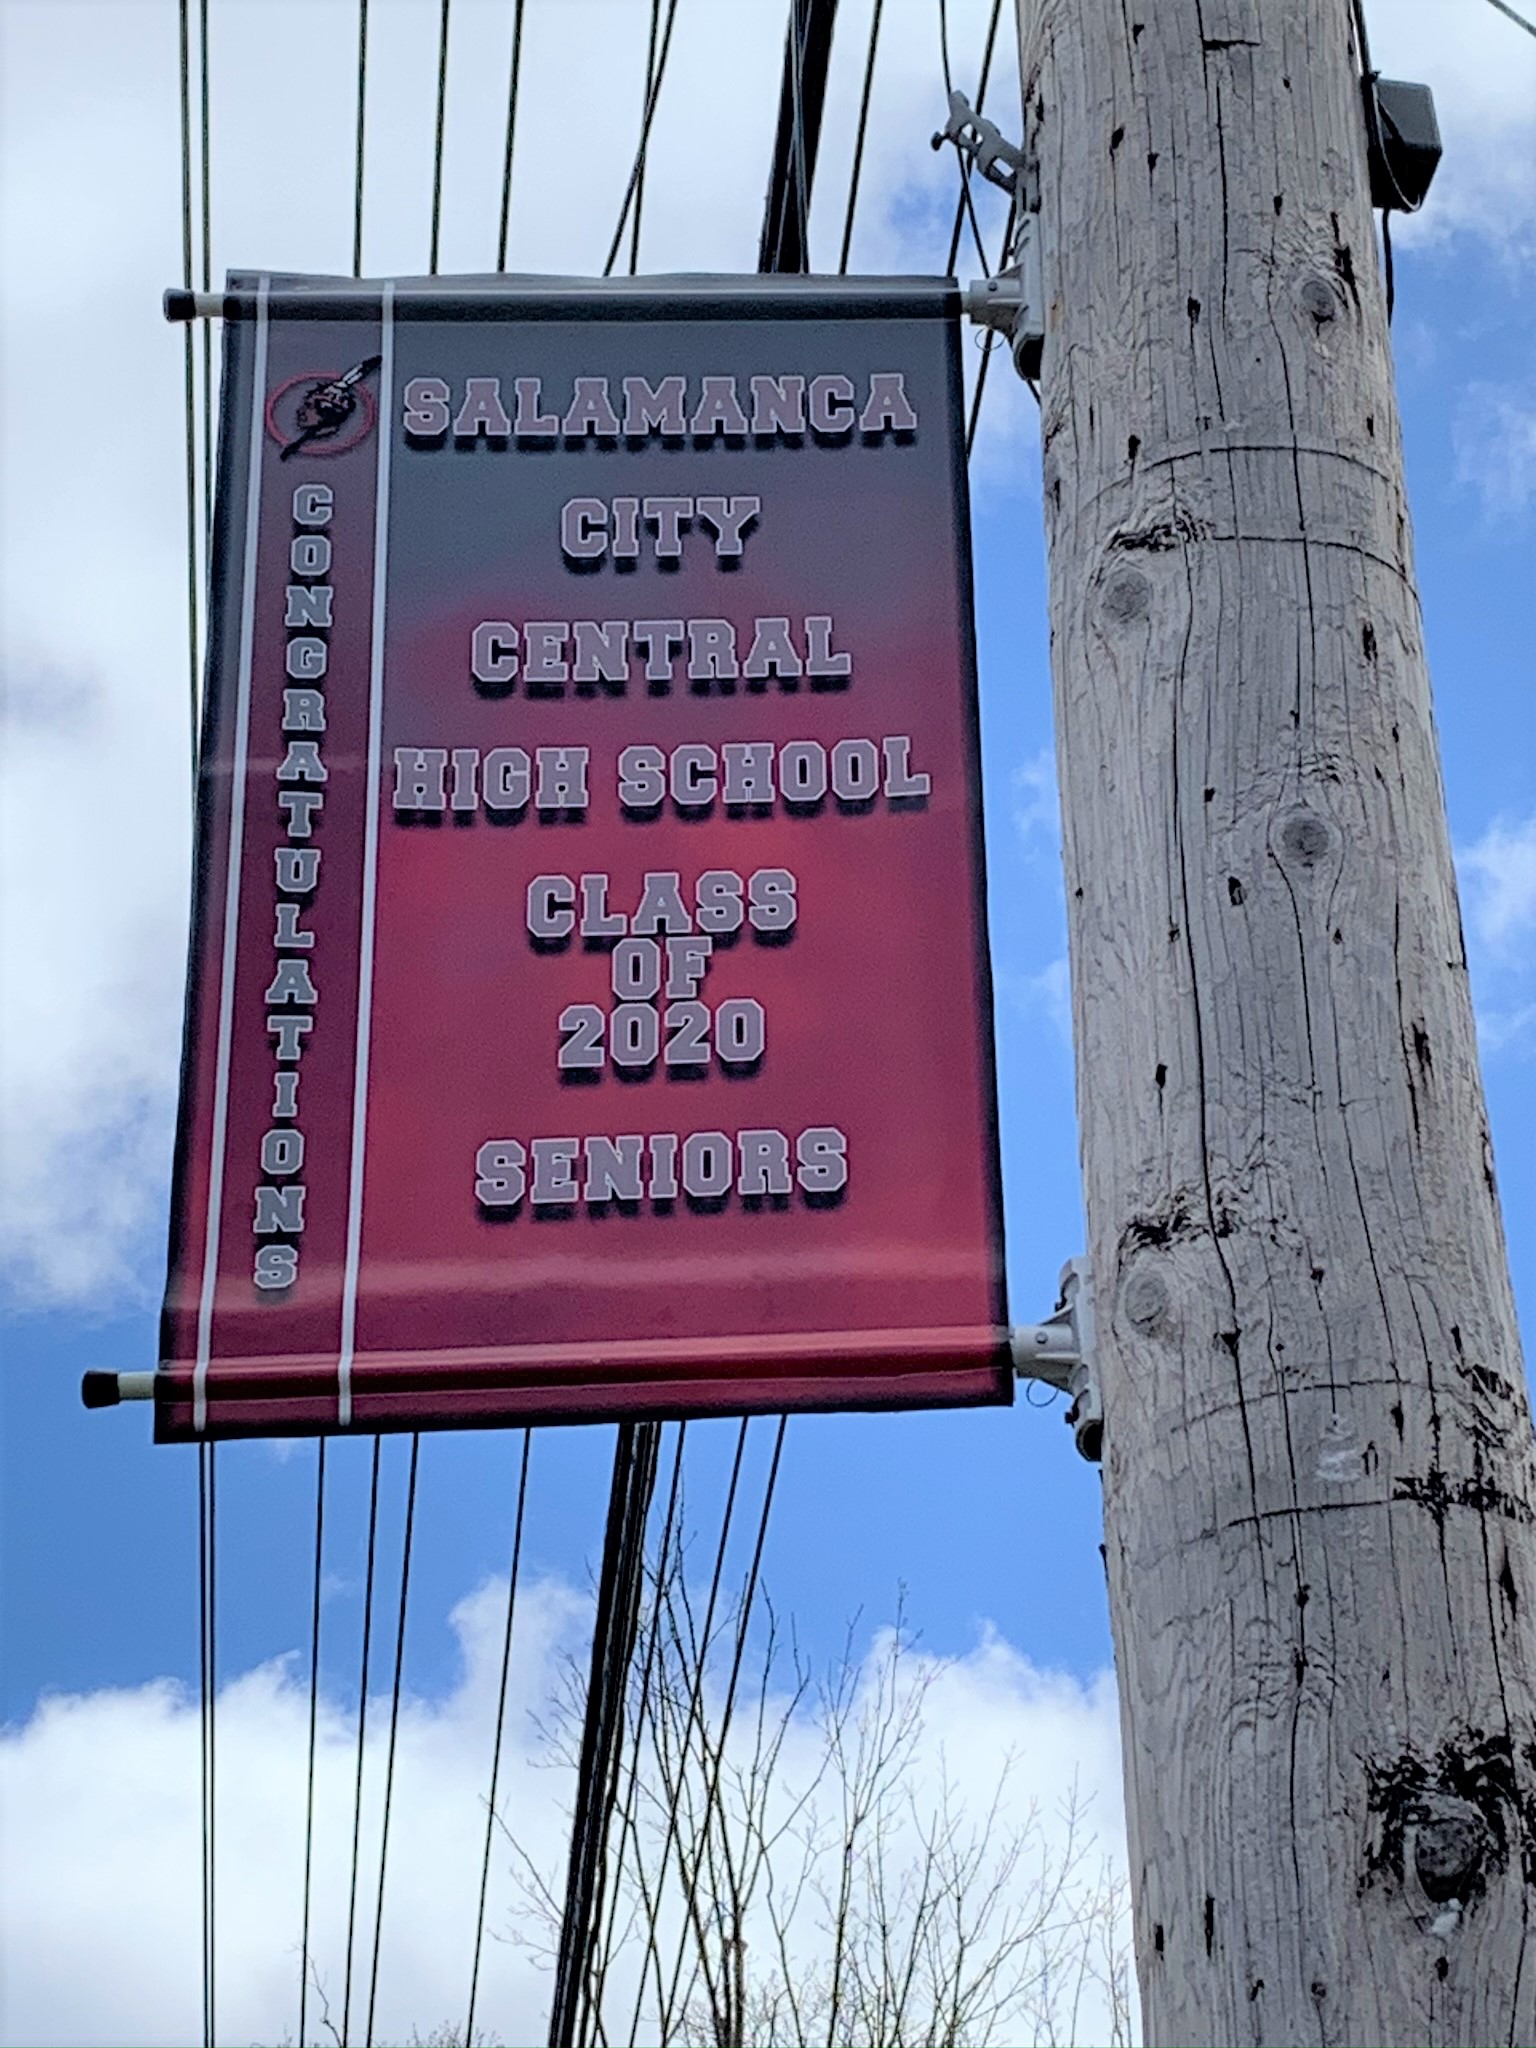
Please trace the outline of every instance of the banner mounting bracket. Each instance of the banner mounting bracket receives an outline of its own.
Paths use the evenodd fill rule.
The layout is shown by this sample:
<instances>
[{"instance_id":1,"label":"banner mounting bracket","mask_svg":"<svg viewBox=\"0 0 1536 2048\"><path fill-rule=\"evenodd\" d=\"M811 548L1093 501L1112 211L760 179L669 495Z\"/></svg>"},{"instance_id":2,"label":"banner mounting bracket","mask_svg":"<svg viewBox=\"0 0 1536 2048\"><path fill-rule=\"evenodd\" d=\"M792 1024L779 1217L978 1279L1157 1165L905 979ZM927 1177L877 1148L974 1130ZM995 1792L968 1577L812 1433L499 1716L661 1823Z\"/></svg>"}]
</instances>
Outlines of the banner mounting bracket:
<instances>
[{"instance_id":1,"label":"banner mounting bracket","mask_svg":"<svg viewBox=\"0 0 1536 2048\"><path fill-rule=\"evenodd\" d=\"M1058 1302L1053 1314L1039 1323L1014 1326L1010 1340L1016 1375L1037 1379L1072 1396L1065 1419L1072 1428L1078 1452L1089 1462L1102 1462L1103 1412L1095 1359L1093 1300L1090 1263L1085 1255L1068 1260L1062 1269Z\"/></svg>"}]
</instances>

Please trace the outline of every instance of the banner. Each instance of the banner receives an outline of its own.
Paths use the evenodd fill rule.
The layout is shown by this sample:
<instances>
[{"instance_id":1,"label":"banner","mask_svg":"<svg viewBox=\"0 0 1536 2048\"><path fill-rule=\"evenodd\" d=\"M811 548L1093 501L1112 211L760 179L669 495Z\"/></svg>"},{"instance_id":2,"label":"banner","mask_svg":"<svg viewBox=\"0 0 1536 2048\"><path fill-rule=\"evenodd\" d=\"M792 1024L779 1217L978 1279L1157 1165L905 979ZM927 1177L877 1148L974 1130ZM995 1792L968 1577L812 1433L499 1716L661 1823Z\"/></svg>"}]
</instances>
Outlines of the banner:
<instances>
[{"instance_id":1,"label":"banner","mask_svg":"<svg viewBox=\"0 0 1536 2048\"><path fill-rule=\"evenodd\" d=\"M236 275L229 286L187 1030L155 1427L159 1440L795 1409L1003 1402L1009 1400L956 290L942 280L678 279L602 283L502 277L371 282Z\"/></svg>"}]
</instances>

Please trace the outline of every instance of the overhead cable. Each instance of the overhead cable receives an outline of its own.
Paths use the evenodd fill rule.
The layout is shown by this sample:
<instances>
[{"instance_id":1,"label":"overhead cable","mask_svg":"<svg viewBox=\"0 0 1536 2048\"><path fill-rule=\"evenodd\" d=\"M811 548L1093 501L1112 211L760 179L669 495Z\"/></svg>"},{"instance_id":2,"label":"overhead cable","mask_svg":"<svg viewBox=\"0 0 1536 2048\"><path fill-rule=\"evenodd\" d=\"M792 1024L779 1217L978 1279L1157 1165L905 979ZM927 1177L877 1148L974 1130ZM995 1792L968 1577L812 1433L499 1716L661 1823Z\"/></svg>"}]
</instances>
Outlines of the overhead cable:
<instances>
[{"instance_id":1,"label":"overhead cable","mask_svg":"<svg viewBox=\"0 0 1536 2048\"><path fill-rule=\"evenodd\" d=\"M808 223L820 138L837 0L791 0L776 133L757 267L761 273L801 274L809 269Z\"/></svg>"},{"instance_id":2,"label":"overhead cable","mask_svg":"<svg viewBox=\"0 0 1536 2048\"><path fill-rule=\"evenodd\" d=\"M308 1986L310 1974L309 1941L311 1911L313 1828L319 1682L319 1659L324 1531L326 1440L322 1435L317 1442L315 1528L312 1603L311 1658L300 1957L299 2048L305 2048Z\"/></svg>"},{"instance_id":3,"label":"overhead cable","mask_svg":"<svg viewBox=\"0 0 1536 2048\"><path fill-rule=\"evenodd\" d=\"M216 2004L215 1987L216 1939L216 1710L217 1688L216 1620L216 1445L198 1444L198 1505L201 1776L203 1999L204 2048L214 2048Z\"/></svg>"},{"instance_id":4,"label":"overhead cable","mask_svg":"<svg viewBox=\"0 0 1536 2048\"><path fill-rule=\"evenodd\" d=\"M681 1752L685 1756L701 1711L705 1660L713 1630L750 1418L741 1419L705 1611L704 1622L681 1743ZM670 2012L665 2005L658 1937L658 1917L672 1850L676 1840L681 1783L681 1773L668 1798L667 1822L656 1881L656 1892L648 1918L646 1956L642 1961L629 2034L631 2045L636 2041L645 1991L645 1971L648 1963L655 1975L660 2030L664 2039L670 2036Z\"/></svg>"},{"instance_id":5,"label":"overhead cable","mask_svg":"<svg viewBox=\"0 0 1536 2048\"><path fill-rule=\"evenodd\" d=\"M1536 38L1536 24L1522 16L1504 0L1488 0L1490 4L1499 12L1532 36Z\"/></svg>"},{"instance_id":6,"label":"overhead cable","mask_svg":"<svg viewBox=\"0 0 1536 2048\"><path fill-rule=\"evenodd\" d=\"M631 276L637 274L645 182L646 157L643 153L638 160L633 204L631 210L631 227L628 271ZM645 66L645 86L642 101L642 121L649 105L656 68L658 42L660 33L662 0L651 0Z\"/></svg>"},{"instance_id":7,"label":"overhead cable","mask_svg":"<svg viewBox=\"0 0 1536 2048\"><path fill-rule=\"evenodd\" d=\"M408 1601L420 1443L420 1433L412 1433L409 1462L401 1566L400 1589L380 1841L378 1887L374 1924L374 1936L366 2029L366 2048L372 2048L379 1964L382 1942L383 1916Z\"/></svg>"},{"instance_id":8,"label":"overhead cable","mask_svg":"<svg viewBox=\"0 0 1536 2048\"><path fill-rule=\"evenodd\" d=\"M196 788L200 731L197 421L193 322L184 328L184 409L188 651L190 714L190 752L194 797ZM189 0L180 0L179 19L182 248L182 284L189 292L193 286L193 224L190 35Z\"/></svg>"},{"instance_id":9,"label":"overhead cable","mask_svg":"<svg viewBox=\"0 0 1536 2048\"><path fill-rule=\"evenodd\" d=\"M350 2014L356 1913L370 1651L381 1454L381 1439L376 1433L373 1439L358 1710L351 1865L345 1959L342 2033L343 2042L350 2041Z\"/></svg>"},{"instance_id":10,"label":"overhead cable","mask_svg":"<svg viewBox=\"0 0 1536 2048\"><path fill-rule=\"evenodd\" d=\"M644 177L652 129L668 59L677 10L677 0L668 0L667 12L656 59L655 71L647 92L639 140L602 274L606 278L612 275L638 189Z\"/></svg>"},{"instance_id":11,"label":"overhead cable","mask_svg":"<svg viewBox=\"0 0 1536 2048\"><path fill-rule=\"evenodd\" d=\"M637 1632L639 1599L643 1576L644 1533L654 1486L659 1425L624 1423L618 1429L599 1582L569 1856L549 2030L549 2048L574 2048L598 1918L629 1671Z\"/></svg>"},{"instance_id":12,"label":"overhead cable","mask_svg":"<svg viewBox=\"0 0 1536 2048\"><path fill-rule=\"evenodd\" d=\"M487 1813L466 2024L462 2040L468 2045L474 2042L474 2020L484 1928L492 1840L497 1818L496 1806L510 1668L510 1659L523 1530L532 1431L525 1427L516 1506L496 1718L489 1787L486 1799Z\"/></svg>"},{"instance_id":13,"label":"overhead cable","mask_svg":"<svg viewBox=\"0 0 1536 2048\"><path fill-rule=\"evenodd\" d=\"M362 252L365 152L366 82L368 44L368 0L359 0L355 126L355 158L353 224L353 277L362 276Z\"/></svg>"},{"instance_id":14,"label":"overhead cable","mask_svg":"<svg viewBox=\"0 0 1536 2048\"><path fill-rule=\"evenodd\" d=\"M703 1802L704 1824L707 1831L711 1815L718 1809L720 1780L754 1603L759 1583L762 1559L787 1427L787 1415L780 1415L755 1538L749 1573L737 1620L734 1646L718 1733L713 1745L714 1763L710 1772L708 1761L711 1745L701 1732L701 1754L707 1778ZM685 1919L665 2008L669 2022L677 2010L677 1999L688 1935L688 1924ZM707 1632L700 1646L700 1673L708 1655L709 1643Z\"/></svg>"},{"instance_id":15,"label":"overhead cable","mask_svg":"<svg viewBox=\"0 0 1536 2048\"><path fill-rule=\"evenodd\" d=\"M513 23L504 146L497 256L497 269L504 272L506 268L521 63L525 0L514 0Z\"/></svg>"},{"instance_id":16,"label":"overhead cable","mask_svg":"<svg viewBox=\"0 0 1536 2048\"><path fill-rule=\"evenodd\" d=\"M442 0L440 20L430 238L429 273L438 275L446 120L446 108L451 0Z\"/></svg>"},{"instance_id":17,"label":"overhead cable","mask_svg":"<svg viewBox=\"0 0 1536 2048\"><path fill-rule=\"evenodd\" d=\"M838 269L840 275L847 274L855 214L858 199L879 36L884 0L874 0L847 203Z\"/></svg>"},{"instance_id":18,"label":"overhead cable","mask_svg":"<svg viewBox=\"0 0 1536 2048\"><path fill-rule=\"evenodd\" d=\"M960 188L945 274L955 274L962 228L968 219L983 271L987 273L987 258L972 194L969 164L963 151L957 152L960 174ZM974 107L977 114L981 111L989 76L1001 12L1001 0L993 1ZM953 91L947 0L939 0L939 19L942 68L946 95Z\"/></svg>"},{"instance_id":19,"label":"overhead cable","mask_svg":"<svg viewBox=\"0 0 1536 2048\"><path fill-rule=\"evenodd\" d=\"M681 1498L682 1457L688 1424L678 1421L667 1502L657 1547L657 1562L650 1575L653 1588L638 1697L630 1721L629 1754L627 1784L611 1878L612 1890L605 1930L595 1950L591 1989L578 2034L578 2048L586 2048L591 2022L601 2034L601 2014L609 1962L612 1956L627 1852L633 1844L643 1904L649 1909L635 1813L646 1719L650 1708L651 1685L660 1638L661 1604L659 1594L666 1577Z\"/></svg>"}]
</instances>

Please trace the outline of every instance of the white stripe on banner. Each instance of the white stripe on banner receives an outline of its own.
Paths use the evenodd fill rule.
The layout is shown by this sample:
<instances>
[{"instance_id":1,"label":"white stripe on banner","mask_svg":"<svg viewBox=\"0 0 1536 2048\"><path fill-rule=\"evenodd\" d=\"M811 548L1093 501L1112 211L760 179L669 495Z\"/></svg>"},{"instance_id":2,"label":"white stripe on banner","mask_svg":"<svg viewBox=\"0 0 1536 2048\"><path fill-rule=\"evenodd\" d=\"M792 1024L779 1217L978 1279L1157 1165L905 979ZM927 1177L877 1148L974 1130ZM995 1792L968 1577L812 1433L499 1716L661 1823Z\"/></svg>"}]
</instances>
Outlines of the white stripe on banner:
<instances>
[{"instance_id":1,"label":"white stripe on banner","mask_svg":"<svg viewBox=\"0 0 1536 2048\"><path fill-rule=\"evenodd\" d=\"M363 1199L374 964L382 719L391 446L393 429L393 282L384 283L381 310L381 350L369 690L368 749L351 1162L338 1372L338 1427L348 1427L351 1421L351 1375L354 1356Z\"/></svg>"},{"instance_id":2,"label":"white stripe on banner","mask_svg":"<svg viewBox=\"0 0 1536 2048\"><path fill-rule=\"evenodd\" d=\"M201 1432L207 1423L207 1377L210 1357L212 1316L217 1282L226 1158L229 1088L248 754L258 540L265 441L269 277L259 277L255 322L244 555L242 569L239 654L214 1103L202 1285L199 1306L193 1388L193 1427Z\"/></svg>"}]
</instances>

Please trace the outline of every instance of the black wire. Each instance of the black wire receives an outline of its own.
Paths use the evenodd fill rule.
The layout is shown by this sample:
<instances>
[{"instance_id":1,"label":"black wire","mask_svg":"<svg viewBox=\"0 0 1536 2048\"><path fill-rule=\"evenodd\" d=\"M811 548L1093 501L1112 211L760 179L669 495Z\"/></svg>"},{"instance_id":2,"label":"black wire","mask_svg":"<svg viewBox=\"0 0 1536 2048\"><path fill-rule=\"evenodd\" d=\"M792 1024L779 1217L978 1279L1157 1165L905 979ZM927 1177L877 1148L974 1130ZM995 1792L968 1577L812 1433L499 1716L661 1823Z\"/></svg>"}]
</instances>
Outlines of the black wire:
<instances>
[{"instance_id":1,"label":"black wire","mask_svg":"<svg viewBox=\"0 0 1536 2048\"><path fill-rule=\"evenodd\" d=\"M804 47L808 16L805 0L791 0L790 35L790 78L793 126L794 170L794 190L797 209L802 272L810 272L810 259L808 224L809 196L807 187L803 92Z\"/></svg>"},{"instance_id":2,"label":"black wire","mask_svg":"<svg viewBox=\"0 0 1536 2048\"><path fill-rule=\"evenodd\" d=\"M202 2021L204 2048L212 2048L210 1887L211 1861L209 1782L210 1729L208 1611L207 1589L208 1569L208 1516L207 1443L198 1443L198 1577L200 1716L200 1809L202 1864L201 1876L202 1998Z\"/></svg>"},{"instance_id":3,"label":"black wire","mask_svg":"<svg viewBox=\"0 0 1536 2048\"><path fill-rule=\"evenodd\" d=\"M649 1706L651 1680L660 1641L662 1597L680 1498L681 1468L687 1421L678 1421L667 1506L664 1515L653 1582L655 1589L648 1626L643 1668L630 1751L628 1786L620 1822L618 1851L613 1870L613 1893L607 1925L599 1952L601 1965L592 2003L594 2011L599 2005L613 1944L620 1901L620 1885L628 1844L633 1842L638 1856L638 1830L634 1815L639 1779L644 1729Z\"/></svg>"},{"instance_id":4,"label":"black wire","mask_svg":"<svg viewBox=\"0 0 1536 2048\"><path fill-rule=\"evenodd\" d=\"M202 215L202 290L211 292L211 168L210 85L208 20L209 0L200 0L201 199ZM208 560L212 528L213 454L212 406L213 402L212 347L212 321L201 322L203 370L203 523L204 563Z\"/></svg>"},{"instance_id":5,"label":"black wire","mask_svg":"<svg viewBox=\"0 0 1536 2048\"><path fill-rule=\"evenodd\" d=\"M442 0L440 27L430 243L429 272L435 276L438 271L445 134L446 100L451 0Z\"/></svg>"},{"instance_id":6,"label":"black wire","mask_svg":"<svg viewBox=\"0 0 1536 2048\"><path fill-rule=\"evenodd\" d=\"M998 339L996 331L988 330L974 389L965 438L965 451L968 462L972 455L989 365Z\"/></svg>"},{"instance_id":7,"label":"black wire","mask_svg":"<svg viewBox=\"0 0 1536 2048\"><path fill-rule=\"evenodd\" d=\"M1390 213L1394 206L1405 213L1415 212L1422 203L1409 204L1386 152L1382 130L1382 111L1376 89L1379 75L1371 66L1369 42L1363 0L1351 0L1362 76L1362 90L1366 117L1368 150L1379 164L1396 197L1381 209L1383 268L1387 323L1391 326L1395 304L1395 274L1390 225Z\"/></svg>"},{"instance_id":8,"label":"black wire","mask_svg":"<svg viewBox=\"0 0 1536 2048\"><path fill-rule=\"evenodd\" d=\"M366 2031L366 2048L372 2048L385 1886L404 1649L420 1440L420 1433L412 1433L402 1553L401 1580L381 1832L378 1885Z\"/></svg>"},{"instance_id":9,"label":"black wire","mask_svg":"<svg viewBox=\"0 0 1536 2048\"><path fill-rule=\"evenodd\" d=\"M740 1475L749 1419L742 1419L740 1426L700 1640L702 1649L694 1679L680 1751L685 1757L701 1704L705 1658L713 1624ZM656 1920L677 1827L681 1772L669 1803L667 1826L657 1878L656 1897L648 1920L646 1957L642 1961L635 2006L630 2026L630 2042L636 2038L643 2003L646 1963L655 1970L659 2020L665 2035L669 2014L660 2011L662 1989Z\"/></svg>"},{"instance_id":10,"label":"black wire","mask_svg":"<svg viewBox=\"0 0 1536 2048\"><path fill-rule=\"evenodd\" d=\"M368 40L368 0L359 0L355 143L355 179L353 225L353 276L361 278L364 193L366 91L366 75Z\"/></svg>"},{"instance_id":11,"label":"black wire","mask_svg":"<svg viewBox=\"0 0 1536 2048\"><path fill-rule=\"evenodd\" d=\"M624 1720L624 1704L635 1644L644 1557L644 1536L654 1485L660 1428L656 1423L624 1423L618 1428L603 1546L572 1831L548 2037L551 2048L572 2048L586 2009L593 1938L601 1910L601 1892Z\"/></svg>"},{"instance_id":12,"label":"black wire","mask_svg":"<svg viewBox=\"0 0 1536 2048\"><path fill-rule=\"evenodd\" d=\"M309 1967L309 1940L319 1668L326 1446L325 1438L318 1439L311 1645L311 1661L301 1947L301 1964L298 2048L305 2048Z\"/></svg>"},{"instance_id":13,"label":"black wire","mask_svg":"<svg viewBox=\"0 0 1536 2048\"><path fill-rule=\"evenodd\" d=\"M517 1499L492 1763L487 1801L487 1816L467 2017L463 2040L467 2047L474 2042L473 2027L484 1927L489 1867L496 1814L496 1798L501 1757L515 1607L522 1540L532 1430L525 1428Z\"/></svg>"},{"instance_id":14,"label":"black wire","mask_svg":"<svg viewBox=\"0 0 1536 2048\"><path fill-rule=\"evenodd\" d=\"M601 2021L596 2004L597 1987L607 1972L598 1964L596 1935L610 1878L608 1845L623 1759L627 1704L644 1589L646 1529L653 1497L662 1430L660 1423L648 1423L636 1430L642 1471L634 1490L634 1506L629 1525L621 1599L622 1633L615 1638L610 1680L609 1735L602 1804L602 1845L594 1870L589 1933L584 1956L575 2034L579 2048L585 2048L595 2018L600 2033Z\"/></svg>"},{"instance_id":15,"label":"black wire","mask_svg":"<svg viewBox=\"0 0 1536 2048\"><path fill-rule=\"evenodd\" d=\"M1536 38L1536 25L1518 13L1503 0L1490 0L1490 4L1504 16L1531 35Z\"/></svg>"},{"instance_id":16,"label":"black wire","mask_svg":"<svg viewBox=\"0 0 1536 2048\"><path fill-rule=\"evenodd\" d=\"M703 1806L706 1828L709 1816L717 1804L719 1783L759 1575L768 1525L779 1470L788 1417L780 1416L758 1525L745 1596L741 1608L718 1738L714 1744L714 1769L707 1786ZM685 1919L666 2005L666 2016L672 2015L680 1982L689 1929ZM701 1669L709 1647L706 1633L701 1658Z\"/></svg>"},{"instance_id":17,"label":"black wire","mask_svg":"<svg viewBox=\"0 0 1536 2048\"><path fill-rule=\"evenodd\" d=\"M638 165L631 221L631 234L629 260L629 275L637 274L646 165L643 155ZM656 62L657 46L661 23L661 0L651 0L645 73L646 84L642 107L642 120L649 103Z\"/></svg>"},{"instance_id":18,"label":"black wire","mask_svg":"<svg viewBox=\"0 0 1536 2048\"><path fill-rule=\"evenodd\" d=\"M207 1769L208 1945L207 1988L209 2048L216 2040L216 1912L217 1884L216 1809L217 1677L216 1594L217 1586L217 1444L208 1443L207 1580L207 1633L208 1705Z\"/></svg>"},{"instance_id":19,"label":"black wire","mask_svg":"<svg viewBox=\"0 0 1536 2048\"><path fill-rule=\"evenodd\" d=\"M858 198L879 36L884 0L874 0L849 191L838 270L839 275L847 274L856 205Z\"/></svg>"},{"instance_id":20,"label":"black wire","mask_svg":"<svg viewBox=\"0 0 1536 2048\"><path fill-rule=\"evenodd\" d=\"M666 68L677 11L677 0L670 0L655 71L647 97L639 141L614 233L602 273L605 278L612 274L638 185L643 177L655 113Z\"/></svg>"},{"instance_id":21,"label":"black wire","mask_svg":"<svg viewBox=\"0 0 1536 2048\"><path fill-rule=\"evenodd\" d=\"M358 1728L354 1793L354 1815L343 2006L342 2041L350 2039L350 2011L359 1860L359 1847L373 1595L377 1530L381 1448L381 1437L374 1435L365 1578L365 1598L359 1688Z\"/></svg>"},{"instance_id":22,"label":"black wire","mask_svg":"<svg viewBox=\"0 0 1536 2048\"><path fill-rule=\"evenodd\" d=\"M184 331L185 492L186 504L187 596L190 728L190 752L194 801L196 793L200 736L197 430L194 323L188 322ZM189 0L179 0L182 230L182 282L189 291L193 284L193 244L190 39Z\"/></svg>"},{"instance_id":23,"label":"black wire","mask_svg":"<svg viewBox=\"0 0 1536 2048\"><path fill-rule=\"evenodd\" d=\"M504 148L497 264L498 271L505 271L508 242L516 121L519 92L524 11L525 0L515 0L508 92L508 106Z\"/></svg>"},{"instance_id":24,"label":"black wire","mask_svg":"<svg viewBox=\"0 0 1536 2048\"><path fill-rule=\"evenodd\" d=\"M962 177L944 275L955 275L961 236L965 221L969 219L982 267L986 272L986 258L972 197L969 166L963 153L956 151ZM979 117L983 106L1001 13L1001 0L994 0L973 109ZM940 0L941 49L946 95L952 90L948 37L947 0Z\"/></svg>"}]
</instances>

